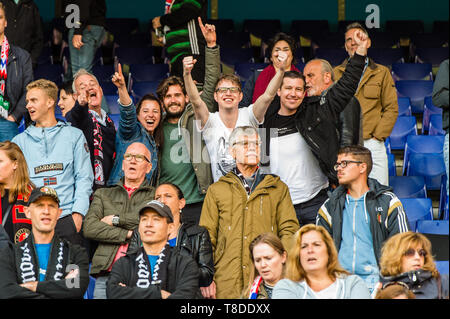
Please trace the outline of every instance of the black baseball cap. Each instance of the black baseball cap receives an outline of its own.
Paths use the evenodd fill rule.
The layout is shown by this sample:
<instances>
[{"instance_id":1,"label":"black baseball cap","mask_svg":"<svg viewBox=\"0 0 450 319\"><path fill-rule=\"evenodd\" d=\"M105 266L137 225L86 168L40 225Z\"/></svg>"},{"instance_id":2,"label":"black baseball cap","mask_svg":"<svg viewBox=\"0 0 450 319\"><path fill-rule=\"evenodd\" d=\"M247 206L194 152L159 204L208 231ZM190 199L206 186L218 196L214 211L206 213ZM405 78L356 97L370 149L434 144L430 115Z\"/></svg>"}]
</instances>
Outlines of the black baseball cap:
<instances>
[{"instance_id":1,"label":"black baseball cap","mask_svg":"<svg viewBox=\"0 0 450 319\"><path fill-rule=\"evenodd\" d=\"M139 211L139 217L145 210L150 209L152 209L160 215L160 216L169 218L170 222L173 222L173 216L171 210L168 206L161 202L156 200L152 200L144 205Z\"/></svg>"},{"instance_id":2,"label":"black baseball cap","mask_svg":"<svg viewBox=\"0 0 450 319\"><path fill-rule=\"evenodd\" d=\"M60 201L56 192L53 188L46 186L42 186L44 187L38 187L32 190L28 200L27 205L28 206L35 202L42 197L47 196L47 197L51 197L58 205L59 207Z\"/></svg>"}]
</instances>

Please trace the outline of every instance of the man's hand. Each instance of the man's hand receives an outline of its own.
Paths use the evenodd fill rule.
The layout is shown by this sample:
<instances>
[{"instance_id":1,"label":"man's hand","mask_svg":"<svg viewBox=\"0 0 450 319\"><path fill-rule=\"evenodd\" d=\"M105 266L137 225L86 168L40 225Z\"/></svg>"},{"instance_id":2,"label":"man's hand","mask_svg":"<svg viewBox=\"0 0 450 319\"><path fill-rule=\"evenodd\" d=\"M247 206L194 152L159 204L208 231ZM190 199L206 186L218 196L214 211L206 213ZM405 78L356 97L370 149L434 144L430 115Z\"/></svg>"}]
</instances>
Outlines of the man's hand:
<instances>
[{"instance_id":1,"label":"man's hand","mask_svg":"<svg viewBox=\"0 0 450 319\"><path fill-rule=\"evenodd\" d=\"M83 107L89 104L89 98L86 90L81 90L75 94L76 99L80 106L84 106Z\"/></svg>"},{"instance_id":2,"label":"man's hand","mask_svg":"<svg viewBox=\"0 0 450 319\"><path fill-rule=\"evenodd\" d=\"M119 62L117 70L112 77L112 81L115 86L119 89L124 88L126 88L126 84L124 76L122 70L121 64Z\"/></svg>"},{"instance_id":3,"label":"man's hand","mask_svg":"<svg viewBox=\"0 0 450 319\"><path fill-rule=\"evenodd\" d=\"M75 212L73 212L72 215L73 220L76 228L77 232L80 232L82 227L83 217L83 215L79 213Z\"/></svg>"},{"instance_id":4,"label":"man's hand","mask_svg":"<svg viewBox=\"0 0 450 319\"><path fill-rule=\"evenodd\" d=\"M161 295L162 299L166 299L172 294L164 290L161 290Z\"/></svg>"},{"instance_id":5,"label":"man's hand","mask_svg":"<svg viewBox=\"0 0 450 319\"><path fill-rule=\"evenodd\" d=\"M201 292L203 297L207 299L216 299L216 286L214 281L212 281L210 285L207 287L200 287Z\"/></svg>"},{"instance_id":6,"label":"man's hand","mask_svg":"<svg viewBox=\"0 0 450 319\"><path fill-rule=\"evenodd\" d=\"M156 17L152 19L152 24L154 30L155 28L155 30L160 27L162 27L161 23L160 22L160 16Z\"/></svg>"},{"instance_id":7,"label":"man's hand","mask_svg":"<svg viewBox=\"0 0 450 319\"><path fill-rule=\"evenodd\" d=\"M195 58L194 60L192 56L188 56L184 58L183 59L183 74L184 76L188 76L191 72L194 66L197 61Z\"/></svg>"},{"instance_id":8,"label":"man's hand","mask_svg":"<svg viewBox=\"0 0 450 319\"><path fill-rule=\"evenodd\" d=\"M355 43L356 43L357 47L356 52L358 55L365 56L367 55L367 51L369 46L369 39L367 35L361 30L356 30L353 35Z\"/></svg>"},{"instance_id":9,"label":"man's hand","mask_svg":"<svg viewBox=\"0 0 450 319\"><path fill-rule=\"evenodd\" d=\"M112 217L113 219L114 215L110 215L103 217L101 220L101 222L103 222L111 226L113 226L112 221Z\"/></svg>"},{"instance_id":10,"label":"man's hand","mask_svg":"<svg viewBox=\"0 0 450 319\"><path fill-rule=\"evenodd\" d=\"M82 35L74 35L72 38L72 42L73 46L77 49L79 49L85 44L82 41Z\"/></svg>"},{"instance_id":11,"label":"man's hand","mask_svg":"<svg viewBox=\"0 0 450 319\"><path fill-rule=\"evenodd\" d=\"M215 26L210 24L203 25L201 18L202 17L198 17L198 20L200 28L207 43L207 46L212 48L216 46L216 41L217 37L216 35Z\"/></svg>"},{"instance_id":12,"label":"man's hand","mask_svg":"<svg viewBox=\"0 0 450 319\"><path fill-rule=\"evenodd\" d=\"M34 282L29 282L21 284L19 285L25 288L30 290L31 291L36 292L38 282L36 281L32 281Z\"/></svg>"},{"instance_id":13,"label":"man's hand","mask_svg":"<svg viewBox=\"0 0 450 319\"><path fill-rule=\"evenodd\" d=\"M288 55L286 52L280 51L275 53L275 58L273 62L273 65L274 67L277 71L281 69L281 70L285 70L288 66L287 64L288 62L288 58L287 60Z\"/></svg>"}]
</instances>

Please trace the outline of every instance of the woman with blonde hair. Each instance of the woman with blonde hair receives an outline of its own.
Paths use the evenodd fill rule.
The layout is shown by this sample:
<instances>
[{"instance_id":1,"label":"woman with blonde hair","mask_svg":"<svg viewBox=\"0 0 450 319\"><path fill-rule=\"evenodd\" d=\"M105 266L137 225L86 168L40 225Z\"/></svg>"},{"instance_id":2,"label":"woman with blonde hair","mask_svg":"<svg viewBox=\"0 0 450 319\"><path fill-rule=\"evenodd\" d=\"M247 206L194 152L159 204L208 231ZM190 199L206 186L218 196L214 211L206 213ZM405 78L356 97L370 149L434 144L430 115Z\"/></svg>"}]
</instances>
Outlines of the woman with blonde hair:
<instances>
[{"instance_id":1,"label":"woman with blonde hair","mask_svg":"<svg viewBox=\"0 0 450 319\"><path fill-rule=\"evenodd\" d=\"M1 197L0 218L0 222L3 226L10 239L14 244L22 241L27 237L31 230L31 220L25 217L24 208L28 200L29 195L34 186L29 177L27 163L21 150L16 144L9 141L0 142L0 191Z\"/></svg>"},{"instance_id":2,"label":"woman with blonde hair","mask_svg":"<svg viewBox=\"0 0 450 319\"><path fill-rule=\"evenodd\" d=\"M249 245L250 254L253 265L250 275L248 285L243 294L243 298L254 299L271 299L273 289L276 283L284 277L287 254L282 242L275 234L269 233L263 233L255 238Z\"/></svg>"},{"instance_id":3,"label":"woman with blonde hair","mask_svg":"<svg viewBox=\"0 0 450 319\"><path fill-rule=\"evenodd\" d=\"M417 299L441 299L448 298L449 294L449 284L448 275L441 275L436 268L432 254L432 245L428 238L422 234L409 231L410 232L400 233L393 236L386 241L381 251L380 266L380 282L377 286L377 290L393 282L404 282L415 295Z\"/></svg>"},{"instance_id":4,"label":"woman with blonde hair","mask_svg":"<svg viewBox=\"0 0 450 319\"><path fill-rule=\"evenodd\" d=\"M280 280L275 287L273 293L272 299L369 299L370 295L367 286L361 278L355 275L351 275L339 265L338 254L333 241L328 232L322 226L318 226L311 224L307 224L298 231L295 236L295 242L292 249L289 253L285 279Z\"/></svg>"}]
</instances>

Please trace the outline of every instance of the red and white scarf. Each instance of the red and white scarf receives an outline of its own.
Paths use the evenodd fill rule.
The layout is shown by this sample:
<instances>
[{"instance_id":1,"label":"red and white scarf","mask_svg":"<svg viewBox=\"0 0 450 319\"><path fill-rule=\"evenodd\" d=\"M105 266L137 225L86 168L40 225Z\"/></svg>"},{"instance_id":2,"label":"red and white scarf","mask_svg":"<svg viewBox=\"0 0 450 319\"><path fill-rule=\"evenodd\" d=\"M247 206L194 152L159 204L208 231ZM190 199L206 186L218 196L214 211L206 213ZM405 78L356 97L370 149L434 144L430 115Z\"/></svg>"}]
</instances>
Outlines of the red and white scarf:
<instances>
[{"instance_id":1,"label":"red and white scarf","mask_svg":"<svg viewBox=\"0 0 450 319\"><path fill-rule=\"evenodd\" d=\"M4 40L1 49L0 72L0 95L3 101L4 98L5 100L6 83L7 77L7 66L10 46L6 36L4 36ZM6 119L8 117L9 105L5 107L5 103L0 103L0 115Z\"/></svg>"},{"instance_id":2,"label":"red and white scarf","mask_svg":"<svg viewBox=\"0 0 450 319\"><path fill-rule=\"evenodd\" d=\"M175 0L166 0L165 3L165 14L169 14L170 12L171 7L174 1Z\"/></svg>"}]
</instances>

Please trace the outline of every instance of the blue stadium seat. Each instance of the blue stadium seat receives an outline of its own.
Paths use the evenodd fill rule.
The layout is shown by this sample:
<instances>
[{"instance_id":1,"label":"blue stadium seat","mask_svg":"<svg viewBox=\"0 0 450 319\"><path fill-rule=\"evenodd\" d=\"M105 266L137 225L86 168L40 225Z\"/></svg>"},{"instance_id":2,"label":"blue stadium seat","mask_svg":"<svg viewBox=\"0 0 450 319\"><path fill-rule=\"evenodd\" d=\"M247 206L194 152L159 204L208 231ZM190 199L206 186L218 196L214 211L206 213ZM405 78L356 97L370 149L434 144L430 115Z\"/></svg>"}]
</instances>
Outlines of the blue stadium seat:
<instances>
[{"instance_id":1,"label":"blue stadium seat","mask_svg":"<svg viewBox=\"0 0 450 319\"><path fill-rule=\"evenodd\" d=\"M292 20L291 24L290 33L291 34L296 37L302 36L310 39L325 35L329 33L330 29L328 20Z\"/></svg>"},{"instance_id":2,"label":"blue stadium seat","mask_svg":"<svg viewBox=\"0 0 450 319\"><path fill-rule=\"evenodd\" d=\"M435 32L431 33L415 34L411 36L411 43L414 48L437 48L442 47L449 41L442 34L442 32L438 32L434 33Z\"/></svg>"},{"instance_id":3,"label":"blue stadium seat","mask_svg":"<svg viewBox=\"0 0 450 319\"><path fill-rule=\"evenodd\" d=\"M391 153L392 153L391 142L391 140L389 136L385 139L385 143L386 151L388 154Z\"/></svg>"},{"instance_id":4,"label":"blue stadium seat","mask_svg":"<svg viewBox=\"0 0 450 319\"><path fill-rule=\"evenodd\" d=\"M115 72L114 67L114 65L96 65L92 68L92 72L95 76L99 82L104 82L111 81L112 76Z\"/></svg>"},{"instance_id":5,"label":"blue stadium seat","mask_svg":"<svg viewBox=\"0 0 450 319\"><path fill-rule=\"evenodd\" d=\"M437 136L415 135L409 135L406 140L404 156L403 162L404 166L403 173L405 172L406 165L409 159L410 154L415 153L436 153L443 154L443 150L444 136Z\"/></svg>"},{"instance_id":6,"label":"blue stadium seat","mask_svg":"<svg viewBox=\"0 0 450 319\"><path fill-rule=\"evenodd\" d=\"M136 101L143 97L145 95L151 93L156 94L156 90L159 84L159 81L143 81L141 82L137 82L133 83L131 91Z\"/></svg>"},{"instance_id":7,"label":"blue stadium seat","mask_svg":"<svg viewBox=\"0 0 450 319\"><path fill-rule=\"evenodd\" d=\"M424 154L416 153L410 155L408 161L405 165L406 165L406 176L424 176L427 190L440 190L441 187L442 177L446 173L444 159L442 153L438 154L428 153L430 154Z\"/></svg>"},{"instance_id":8,"label":"blue stadium seat","mask_svg":"<svg viewBox=\"0 0 450 319\"><path fill-rule=\"evenodd\" d=\"M305 68L306 63L302 62L299 62L296 64L295 65L297 68L298 69L302 72L304 71L304 66Z\"/></svg>"},{"instance_id":9,"label":"blue stadium seat","mask_svg":"<svg viewBox=\"0 0 450 319\"><path fill-rule=\"evenodd\" d=\"M136 18L106 18L105 24L106 24L105 29L114 35L114 41L119 43L122 38L128 37L133 34L139 31L139 20Z\"/></svg>"},{"instance_id":10,"label":"blue stadium seat","mask_svg":"<svg viewBox=\"0 0 450 319\"><path fill-rule=\"evenodd\" d=\"M89 284L87 289L84 295L83 299L94 299L94 293L96 278L89 276Z\"/></svg>"},{"instance_id":11,"label":"blue stadium seat","mask_svg":"<svg viewBox=\"0 0 450 319\"><path fill-rule=\"evenodd\" d=\"M395 194L400 198L426 198L427 194L425 182L425 178L421 176L389 176L389 184L393 189Z\"/></svg>"},{"instance_id":12,"label":"blue stadium seat","mask_svg":"<svg viewBox=\"0 0 450 319\"><path fill-rule=\"evenodd\" d=\"M385 31L399 37L410 37L411 35L424 32L424 22L421 20L387 20L385 24Z\"/></svg>"},{"instance_id":13,"label":"blue stadium seat","mask_svg":"<svg viewBox=\"0 0 450 319\"><path fill-rule=\"evenodd\" d=\"M219 37L225 36L229 32L234 32L235 30L234 20L232 19L208 19L207 22L209 24L213 24L215 27L216 32Z\"/></svg>"},{"instance_id":14,"label":"blue stadium seat","mask_svg":"<svg viewBox=\"0 0 450 319\"><path fill-rule=\"evenodd\" d=\"M415 58L416 62L425 63L431 63L433 67L438 67L441 63L444 60L449 58L449 48L447 47L441 47L437 48L416 48L415 53Z\"/></svg>"},{"instance_id":15,"label":"blue stadium seat","mask_svg":"<svg viewBox=\"0 0 450 319\"><path fill-rule=\"evenodd\" d=\"M115 50L115 57L122 65L125 64L129 65L136 64L150 64L154 63L154 56L153 58L154 53L152 47L141 47L137 48L127 47L117 47Z\"/></svg>"},{"instance_id":16,"label":"blue stadium seat","mask_svg":"<svg viewBox=\"0 0 450 319\"><path fill-rule=\"evenodd\" d=\"M441 114L432 114L430 117L429 124L428 135L445 135L446 133L447 132L442 129L443 119Z\"/></svg>"},{"instance_id":17,"label":"blue stadium seat","mask_svg":"<svg viewBox=\"0 0 450 319\"><path fill-rule=\"evenodd\" d=\"M427 95L424 99L424 103L423 122L422 120L423 126L423 131L428 132L429 128L430 116L433 114L441 114L442 116L442 109L435 106L432 102L432 97Z\"/></svg>"},{"instance_id":18,"label":"blue stadium seat","mask_svg":"<svg viewBox=\"0 0 450 319\"><path fill-rule=\"evenodd\" d=\"M403 54L403 50L399 48L369 48L368 51L368 56L373 59L376 63L389 67L393 64L396 63L400 63L404 62ZM371 43L374 43L373 39Z\"/></svg>"},{"instance_id":19,"label":"blue stadium seat","mask_svg":"<svg viewBox=\"0 0 450 319\"><path fill-rule=\"evenodd\" d=\"M236 64L243 63L254 63L253 50L253 48L222 48L221 51L221 61L226 64L230 66L235 66Z\"/></svg>"},{"instance_id":20,"label":"blue stadium seat","mask_svg":"<svg viewBox=\"0 0 450 319\"><path fill-rule=\"evenodd\" d=\"M324 59L328 61L333 67L341 64L344 60L348 58L348 54L345 49L341 48L317 48L315 51L315 58Z\"/></svg>"},{"instance_id":21,"label":"blue stadium seat","mask_svg":"<svg viewBox=\"0 0 450 319\"><path fill-rule=\"evenodd\" d=\"M103 91L103 95L116 95L118 94L118 90L116 86L110 81L100 81L99 79L99 83Z\"/></svg>"},{"instance_id":22,"label":"blue stadium seat","mask_svg":"<svg viewBox=\"0 0 450 319\"><path fill-rule=\"evenodd\" d=\"M421 233L428 234L434 234L449 235L449 221L437 220L421 220L417 222L417 226L416 231Z\"/></svg>"},{"instance_id":23,"label":"blue stadium seat","mask_svg":"<svg viewBox=\"0 0 450 319\"><path fill-rule=\"evenodd\" d=\"M390 135L390 141L392 150L403 150L405 146L407 135L417 135L417 124L415 116L399 116L396 122Z\"/></svg>"},{"instance_id":24,"label":"blue stadium seat","mask_svg":"<svg viewBox=\"0 0 450 319\"><path fill-rule=\"evenodd\" d=\"M21 133L25 130L25 122L23 117L20 123L18 129L20 134Z\"/></svg>"},{"instance_id":25,"label":"blue stadium seat","mask_svg":"<svg viewBox=\"0 0 450 319\"><path fill-rule=\"evenodd\" d=\"M440 274L449 274L449 261L435 261L436 267Z\"/></svg>"},{"instance_id":26,"label":"blue stadium seat","mask_svg":"<svg viewBox=\"0 0 450 319\"><path fill-rule=\"evenodd\" d=\"M398 96L403 97L410 97L411 103L413 113L423 113L424 107L424 98L427 96L431 96L433 88L433 81L419 80L401 80L394 82L397 90Z\"/></svg>"},{"instance_id":27,"label":"blue stadium seat","mask_svg":"<svg viewBox=\"0 0 450 319\"><path fill-rule=\"evenodd\" d=\"M273 37L275 34L281 31L281 21L278 19L244 19L243 24L243 31L252 34L257 37L263 39L261 40L266 41Z\"/></svg>"},{"instance_id":28,"label":"blue stadium seat","mask_svg":"<svg viewBox=\"0 0 450 319\"><path fill-rule=\"evenodd\" d=\"M412 114L411 104L410 99L409 97L398 97L398 112L399 112L398 116L411 116Z\"/></svg>"},{"instance_id":29,"label":"blue stadium seat","mask_svg":"<svg viewBox=\"0 0 450 319\"><path fill-rule=\"evenodd\" d=\"M395 81L402 80L433 80L432 69L432 65L429 63L392 63L392 76Z\"/></svg>"},{"instance_id":30,"label":"blue stadium seat","mask_svg":"<svg viewBox=\"0 0 450 319\"><path fill-rule=\"evenodd\" d=\"M402 202L403 207L408 219L411 231L416 231L417 220L433 220L432 201L430 198L400 198L401 204Z\"/></svg>"},{"instance_id":31,"label":"blue stadium seat","mask_svg":"<svg viewBox=\"0 0 450 319\"><path fill-rule=\"evenodd\" d=\"M104 97L108 106L109 110L109 114L120 114L120 106L118 103L119 96L117 95L104 95Z\"/></svg>"},{"instance_id":32,"label":"blue stadium seat","mask_svg":"<svg viewBox=\"0 0 450 319\"><path fill-rule=\"evenodd\" d=\"M371 41L371 47L369 48L369 53L372 49L377 48L386 49L399 48L399 38L394 35L387 32L382 32L378 30L370 29L368 30ZM390 61L394 61L388 64L383 65L390 65L394 62L401 61L403 62L403 55L398 56L398 58ZM370 54L370 52L368 56L372 57ZM365 22L361 25L365 25ZM384 58L381 56L380 54L380 58ZM390 55L388 52L388 56Z\"/></svg>"},{"instance_id":33,"label":"blue stadium seat","mask_svg":"<svg viewBox=\"0 0 450 319\"><path fill-rule=\"evenodd\" d=\"M116 130L120 129L119 128L120 114L109 114L109 116L114 123Z\"/></svg>"},{"instance_id":34,"label":"blue stadium seat","mask_svg":"<svg viewBox=\"0 0 450 319\"><path fill-rule=\"evenodd\" d=\"M45 64L41 65L38 65L34 71L34 78L35 80L40 79L46 79L54 82L58 86L62 84L64 79L64 69L62 65L56 64Z\"/></svg>"},{"instance_id":35,"label":"blue stadium seat","mask_svg":"<svg viewBox=\"0 0 450 319\"><path fill-rule=\"evenodd\" d=\"M248 79L253 73L255 70L261 71L268 66L268 63L240 63L235 65L235 74L239 76L244 81Z\"/></svg>"},{"instance_id":36,"label":"blue stadium seat","mask_svg":"<svg viewBox=\"0 0 450 319\"><path fill-rule=\"evenodd\" d=\"M396 170L395 155L390 153L387 154L388 158L388 162L389 176L395 176L397 175Z\"/></svg>"},{"instance_id":37,"label":"blue stadium seat","mask_svg":"<svg viewBox=\"0 0 450 319\"><path fill-rule=\"evenodd\" d=\"M168 77L169 71L169 64L131 64L130 67L130 75L132 78L133 82L152 81L160 81L163 79Z\"/></svg>"},{"instance_id":38,"label":"blue stadium seat","mask_svg":"<svg viewBox=\"0 0 450 319\"><path fill-rule=\"evenodd\" d=\"M216 42L220 45L221 49L221 55L223 51L223 50L227 48L236 48L234 49L249 48L250 46L250 36L248 32L239 32L235 31L237 32L229 32L225 35L227 36L219 37Z\"/></svg>"},{"instance_id":39,"label":"blue stadium seat","mask_svg":"<svg viewBox=\"0 0 450 319\"><path fill-rule=\"evenodd\" d=\"M43 48L40 55L37 60L37 64L40 65L49 64L53 64L52 48L47 45L43 47Z\"/></svg>"}]
</instances>

